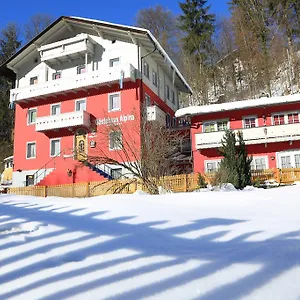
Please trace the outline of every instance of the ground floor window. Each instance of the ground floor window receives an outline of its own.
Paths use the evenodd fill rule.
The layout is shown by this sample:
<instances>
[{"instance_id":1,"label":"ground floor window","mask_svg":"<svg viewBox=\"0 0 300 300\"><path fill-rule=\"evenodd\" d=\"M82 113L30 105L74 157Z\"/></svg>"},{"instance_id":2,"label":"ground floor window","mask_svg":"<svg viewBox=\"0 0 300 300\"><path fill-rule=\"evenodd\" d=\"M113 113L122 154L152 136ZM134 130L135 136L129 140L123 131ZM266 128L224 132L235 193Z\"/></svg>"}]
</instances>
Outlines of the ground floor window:
<instances>
[{"instance_id":1,"label":"ground floor window","mask_svg":"<svg viewBox=\"0 0 300 300\"><path fill-rule=\"evenodd\" d=\"M122 168L115 168L111 170L111 177L114 179L120 179L122 176Z\"/></svg>"},{"instance_id":2,"label":"ground floor window","mask_svg":"<svg viewBox=\"0 0 300 300\"><path fill-rule=\"evenodd\" d=\"M112 150L118 150L122 149L123 144L122 143L122 135L121 131L113 131L109 133L109 149Z\"/></svg>"},{"instance_id":3,"label":"ground floor window","mask_svg":"<svg viewBox=\"0 0 300 300\"><path fill-rule=\"evenodd\" d=\"M219 169L221 160L208 160L210 161L205 161L205 172L208 173L213 173L217 171Z\"/></svg>"},{"instance_id":4,"label":"ground floor window","mask_svg":"<svg viewBox=\"0 0 300 300\"><path fill-rule=\"evenodd\" d=\"M53 139L51 140L50 141L50 155L53 156L57 156L60 152L60 139Z\"/></svg>"},{"instance_id":5,"label":"ground floor window","mask_svg":"<svg viewBox=\"0 0 300 300\"><path fill-rule=\"evenodd\" d=\"M251 170L264 170L268 168L268 157L253 157L251 164Z\"/></svg>"},{"instance_id":6,"label":"ground floor window","mask_svg":"<svg viewBox=\"0 0 300 300\"><path fill-rule=\"evenodd\" d=\"M296 150L294 151L289 151L281 152L277 153L277 167L282 169L289 168L300 168L300 150Z\"/></svg>"}]
</instances>

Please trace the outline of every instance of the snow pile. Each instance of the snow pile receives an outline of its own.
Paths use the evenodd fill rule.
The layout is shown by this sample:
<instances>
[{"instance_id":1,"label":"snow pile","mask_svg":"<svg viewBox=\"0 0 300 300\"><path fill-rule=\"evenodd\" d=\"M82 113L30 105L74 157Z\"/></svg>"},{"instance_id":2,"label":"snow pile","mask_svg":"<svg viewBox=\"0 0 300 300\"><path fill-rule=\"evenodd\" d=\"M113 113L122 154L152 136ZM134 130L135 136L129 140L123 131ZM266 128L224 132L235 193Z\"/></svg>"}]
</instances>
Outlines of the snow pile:
<instances>
[{"instance_id":1,"label":"snow pile","mask_svg":"<svg viewBox=\"0 0 300 300\"><path fill-rule=\"evenodd\" d=\"M86 199L37 198L26 196L0 195L0 299L173 299L300 299L300 287L297 280L300 275L300 204L299 200L300 186L294 186L271 189L254 189L242 191L227 191L233 188L227 185L218 191L202 193L187 193L152 196L141 194L104 196Z\"/></svg>"}]
</instances>

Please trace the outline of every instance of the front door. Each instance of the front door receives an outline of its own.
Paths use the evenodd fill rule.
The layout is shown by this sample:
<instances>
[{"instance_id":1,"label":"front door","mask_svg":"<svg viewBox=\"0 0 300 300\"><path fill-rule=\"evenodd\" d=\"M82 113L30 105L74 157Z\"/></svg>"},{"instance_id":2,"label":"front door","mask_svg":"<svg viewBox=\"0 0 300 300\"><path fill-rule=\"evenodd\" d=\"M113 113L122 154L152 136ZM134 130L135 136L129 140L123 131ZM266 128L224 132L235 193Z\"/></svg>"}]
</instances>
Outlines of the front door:
<instances>
[{"instance_id":1,"label":"front door","mask_svg":"<svg viewBox=\"0 0 300 300\"><path fill-rule=\"evenodd\" d=\"M76 159L80 161L82 161L86 160L87 156L87 134L79 131L75 136L75 147Z\"/></svg>"}]
</instances>

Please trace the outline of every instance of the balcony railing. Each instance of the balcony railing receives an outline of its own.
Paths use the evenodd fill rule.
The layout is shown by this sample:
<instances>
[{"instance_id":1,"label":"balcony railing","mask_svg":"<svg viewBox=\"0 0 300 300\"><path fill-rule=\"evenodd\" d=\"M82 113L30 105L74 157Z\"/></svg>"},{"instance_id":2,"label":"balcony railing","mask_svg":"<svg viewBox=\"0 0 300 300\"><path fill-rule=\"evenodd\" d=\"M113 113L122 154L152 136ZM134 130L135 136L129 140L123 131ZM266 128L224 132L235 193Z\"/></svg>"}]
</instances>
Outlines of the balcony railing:
<instances>
[{"instance_id":1,"label":"balcony railing","mask_svg":"<svg viewBox=\"0 0 300 300\"><path fill-rule=\"evenodd\" d=\"M243 137L246 144L256 144L278 142L300 140L300 124L287 124L285 125L279 125L262 127L243 129L238 129L233 131L237 132L240 131L243 133ZM218 132L205 133L195 134L196 149L203 149L221 147L221 141L225 133L223 130Z\"/></svg>"},{"instance_id":2,"label":"balcony railing","mask_svg":"<svg viewBox=\"0 0 300 300\"><path fill-rule=\"evenodd\" d=\"M100 84L106 85L104 84L110 83L110 84L128 81L136 81L136 70L131 64L127 64L127 65L104 70L89 72L72 76L73 77L62 78L32 85L11 90L10 92L11 102L16 102L23 101L27 99L42 98L48 96L70 91L74 92L83 88L87 88L102 85Z\"/></svg>"},{"instance_id":3,"label":"balcony railing","mask_svg":"<svg viewBox=\"0 0 300 300\"><path fill-rule=\"evenodd\" d=\"M91 116L88 112L84 111L76 111L74 112L66 113L57 115L53 115L44 117L38 117L36 120L36 131L42 132L44 131L55 130L63 128L71 128L79 126L89 127L91 123Z\"/></svg>"}]
</instances>

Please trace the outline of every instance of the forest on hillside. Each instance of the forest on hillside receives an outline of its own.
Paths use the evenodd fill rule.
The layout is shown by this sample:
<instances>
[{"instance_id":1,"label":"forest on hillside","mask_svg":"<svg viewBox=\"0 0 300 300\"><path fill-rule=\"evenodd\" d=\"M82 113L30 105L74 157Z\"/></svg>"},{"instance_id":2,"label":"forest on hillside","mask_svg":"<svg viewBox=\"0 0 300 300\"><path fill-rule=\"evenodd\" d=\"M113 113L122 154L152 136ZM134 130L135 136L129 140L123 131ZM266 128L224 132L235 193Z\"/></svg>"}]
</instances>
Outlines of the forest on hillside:
<instances>
[{"instance_id":1,"label":"forest on hillside","mask_svg":"<svg viewBox=\"0 0 300 300\"><path fill-rule=\"evenodd\" d=\"M192 105L200 105L256 98L263 94L268 96L283 95L298 92L300 85L299 71L300 65L300 0L233 0L228 2L228 8L231 14L227 17L220 17L213 14L207 0L182 0L178 2L181 14L177 15L166 7L158 5L142 9L137 12L135 25L141 27L149 29L159 41L179 67L194 91L193 96L181 98L181 106ZM47 15L38 14L31 17L25 25L10 23L5 27L0 29L0 65L53 21L54 17ZM0 76L0 162L5 157L12 154L13 129L13 112L9 108L9 90L13 84L6 79Z\"/></svg>"}]
</instances>

